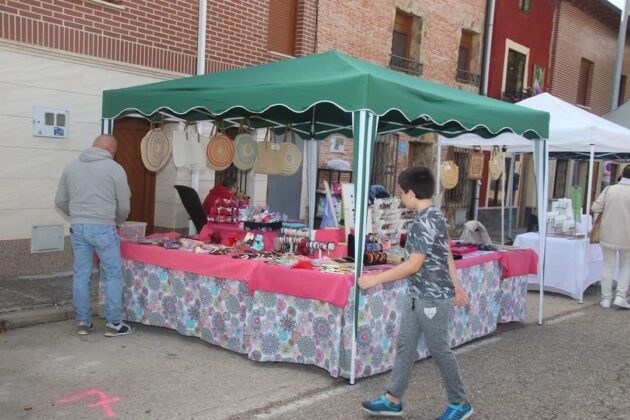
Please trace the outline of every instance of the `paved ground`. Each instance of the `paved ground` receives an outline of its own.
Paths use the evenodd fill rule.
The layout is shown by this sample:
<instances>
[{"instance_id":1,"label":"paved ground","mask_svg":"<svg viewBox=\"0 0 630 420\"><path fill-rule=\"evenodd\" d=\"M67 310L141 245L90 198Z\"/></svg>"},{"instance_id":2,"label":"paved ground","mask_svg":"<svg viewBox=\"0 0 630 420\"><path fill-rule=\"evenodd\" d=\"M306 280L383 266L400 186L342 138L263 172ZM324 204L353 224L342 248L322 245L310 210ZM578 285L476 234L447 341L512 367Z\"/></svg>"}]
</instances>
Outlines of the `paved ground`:
<instances>
[{"instance_id":1,"label":"paved ground","mask_svg":"<svg viewBox=\"0 0 630 420\"><path fill-rule=\"evenodd\" d=\"M294 419L350 419L365 418L359 408L360 401L381 392L387 380L387 373L359 381L350 387L345 380L331 378L323 369L289 364L255 363L245 357L209 345L199 339L181 336L169 330L141 325L133 336L104 338L102 321L97 322L97 331L86 337L74 336L74 322L66 321L18 329L0 335L0 419L96 419L109 417L124 419L250 419L263 418ZM479 419L629 419L630 412L630 312L586 304L567 314L549 320L542 326L534 324L511 324L500 328L495 334L462 347L457 351L464 378ZM406 419L432 419L443 409L443 395L437 371L431 360L417 362L405 401Z\"/></svg>"},{"instance_id":2,"label":"paved ground","mask_svg":"<svg viewBox=\"0 0 630 420\"><path fill-rule=\"evenodd\" d=\"M104 338L102 320L96 320L97 331L86 337L75 337L71 296L71 278L68 272L56 275L0 280L0 364L0 419L97 419L111 416L123 419L245 419L258 418L349 419L364 418L359 408L360 401L381 391L387 379L387 374L365 379L352 386L318 368L289 364L255 363L242 356L211 346L196 338L184 337L172 331L139 325L136 334L126 337ZM599 309L596 286L587 291L583 304L562 295L545 293L544 326L536 325L539 293L529 292L527 323L502 326L492 335L462 347L458 352L461 365L479 419L630 419L630 404L628 400L629 312ZM434 418L442 407L442 391L433 362L423 361L416 364L406 404L407 418Z\"/></svg>"},{"instance_id":3,"label":"paved ground","mask_svg":"<svg viewBox=\"0 0 630 420\"><path fill-rule=\"evenodd\" d=\"M0 278L0 329L25 327L42 323L61 321L74 318L74 313L72 307L72 278L71 273L53 273L53 274L12 278ZM97 278L94 274L91 285L91 300L96 304L97 296Z\"/></svg>"}]
</instances>

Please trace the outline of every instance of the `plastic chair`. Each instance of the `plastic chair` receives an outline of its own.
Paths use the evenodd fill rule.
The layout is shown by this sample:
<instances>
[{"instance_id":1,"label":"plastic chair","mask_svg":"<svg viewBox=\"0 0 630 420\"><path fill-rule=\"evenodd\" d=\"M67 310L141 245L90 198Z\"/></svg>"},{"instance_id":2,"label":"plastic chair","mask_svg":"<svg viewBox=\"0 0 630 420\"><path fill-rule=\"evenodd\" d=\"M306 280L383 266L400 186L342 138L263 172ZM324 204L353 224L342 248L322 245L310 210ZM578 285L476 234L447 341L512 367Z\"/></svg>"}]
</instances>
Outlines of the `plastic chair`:
<instances>
[{"instance_id":1,"label":"plastic chair","mask_svg":"<svg viewBox=\"0 0 630 420\"><path fill-rule=\"evenodd\" d=\"M174 186L178 193L183 205L194 225L198 234L203 227L207 222L207 217L198 194L193 188L181 185L176 185Z\"/></svg>"}]
</instances>

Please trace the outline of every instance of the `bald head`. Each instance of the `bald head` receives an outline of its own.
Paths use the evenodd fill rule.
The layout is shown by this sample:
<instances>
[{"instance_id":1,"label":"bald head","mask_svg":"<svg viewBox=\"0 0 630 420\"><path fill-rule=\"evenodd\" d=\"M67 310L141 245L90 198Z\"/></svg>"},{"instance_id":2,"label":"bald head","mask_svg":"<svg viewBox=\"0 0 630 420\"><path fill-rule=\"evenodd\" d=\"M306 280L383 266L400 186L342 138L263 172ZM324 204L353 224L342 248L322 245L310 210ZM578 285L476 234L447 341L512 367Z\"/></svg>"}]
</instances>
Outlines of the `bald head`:
<instances>
[{"instance_id":1,"label":"bald head","mask_svg":"<svg viewBox=\"0 0 630 420\"><path fill-rule=\"evenodd\" d=\"M117 141L112 135L102 134L97 137L93 143L93 147L97 147L107 151L114 157L116 153L117 149Z\"/></svg>"}]
</instances>

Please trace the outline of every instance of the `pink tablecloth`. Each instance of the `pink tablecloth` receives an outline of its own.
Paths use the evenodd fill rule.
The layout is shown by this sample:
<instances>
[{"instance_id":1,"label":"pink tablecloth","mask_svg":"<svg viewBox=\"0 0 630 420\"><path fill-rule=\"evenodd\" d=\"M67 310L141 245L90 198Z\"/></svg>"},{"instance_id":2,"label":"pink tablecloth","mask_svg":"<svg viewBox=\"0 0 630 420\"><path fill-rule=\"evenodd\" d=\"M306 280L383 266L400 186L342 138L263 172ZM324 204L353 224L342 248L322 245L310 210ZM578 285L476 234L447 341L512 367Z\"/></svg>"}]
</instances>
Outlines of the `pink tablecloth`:
<instances>
[{"instance_id":1,"label":"pink tablecloth","mask_svg":"<svg viewBox=\"0 0 630 420\"><path fill-rule=\"evenodd\" d=\"M197 238L202 241L209 241L212 234L216 232L220 235L222 245L231 245L229 242L231 236L238 241L241 241L249 231L237 228L239 226L219 223L207 223L202 229ZM277 236L277 232L250 231L255 234L263 234L265 250L270 251L274 249L274 240Z\"/></svg>"},{"instance_id":2,"label":"pink tablecloth","mask_svg":"<svg viewBox=\"0 0 630 420\"><path fill-rule=\"evenodd\" d=\"M315 230L315 240L325 242L330 242L337 243L341 242L345 243L346 241L345 232L345 228L324 228Z\"/></svg>"},{"instance_id":3,"label":"pink tablecloth","mask_svg":"<svg viewBox=\"0 0 630 420\"><path fill-rule=\"evenodd\" d=\"M317 300L327 302L341 308L346 306L349 288L355 282L352 274L336 274L326 273L310 270L301 270L268 264L262 262L241 260L226 256L219 256L200 254L177 250L168 250L154 245L142 245L126 242L121 244L122 258L158 266L215 277L245 281L250 293L260 290Z\"/></svg>"},{"instance_id":4,"label":"pink tablecloth","mask_svg":"<svg viewBox=\"0 0 630 420\"><path fill-rule=\"evenodd\" d=\"M501 256L500 261L502 268L502 278L506 278L531 274L537 274L537 255L535 251L531 249L513 249L511 250L503 250L499 251Z\"/></svg>"},{"instance_id":5,"label":"pink tablecloth","mask_svg":"<svg viewBox=\"0 0 630 420\"><path fill-rule=\"evenodd\" d=\"M455 261L456 266L458 269L467 268L472 266L482 264L491 261L500 259L500 255L496 252L490 251L476 251L476 252L465 254L463 258Z\"/></svg>"},{"instance_id":6,"label":"pink tablecloth","mask_svg":"<svg viewBox=\"0 0 630 420\"><path fill-rule=\"evenodd\" d=\"M456 268L464 268L494 260L499 260L502 270L501 278L503 279L537 273L537 255L532 249L511 249L509 250L502 250L494 252L490 251L480 251L464 255L463 259L456 260Z\"/></svg>"}]
</instances>

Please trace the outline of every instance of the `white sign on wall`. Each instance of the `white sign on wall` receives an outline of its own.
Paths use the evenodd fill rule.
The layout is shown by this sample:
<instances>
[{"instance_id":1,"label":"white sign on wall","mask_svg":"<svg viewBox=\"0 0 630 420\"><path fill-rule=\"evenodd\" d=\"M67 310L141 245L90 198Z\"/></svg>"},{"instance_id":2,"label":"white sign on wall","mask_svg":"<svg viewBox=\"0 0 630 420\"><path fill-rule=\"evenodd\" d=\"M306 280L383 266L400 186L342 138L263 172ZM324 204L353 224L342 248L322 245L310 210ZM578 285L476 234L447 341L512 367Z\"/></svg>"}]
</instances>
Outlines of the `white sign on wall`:
<instances>
[{"instance_id":1,"label":"white sign on wall","mask_svg":"<svg viewBox=\"0 0 630 420\"><path fill-rule=\"evenodd\" d=\"M68 122L69 112L65 110L37 107L33 107L33 135L40 137L67 138L68 134Z\"/></svg>"}]
</instances>

